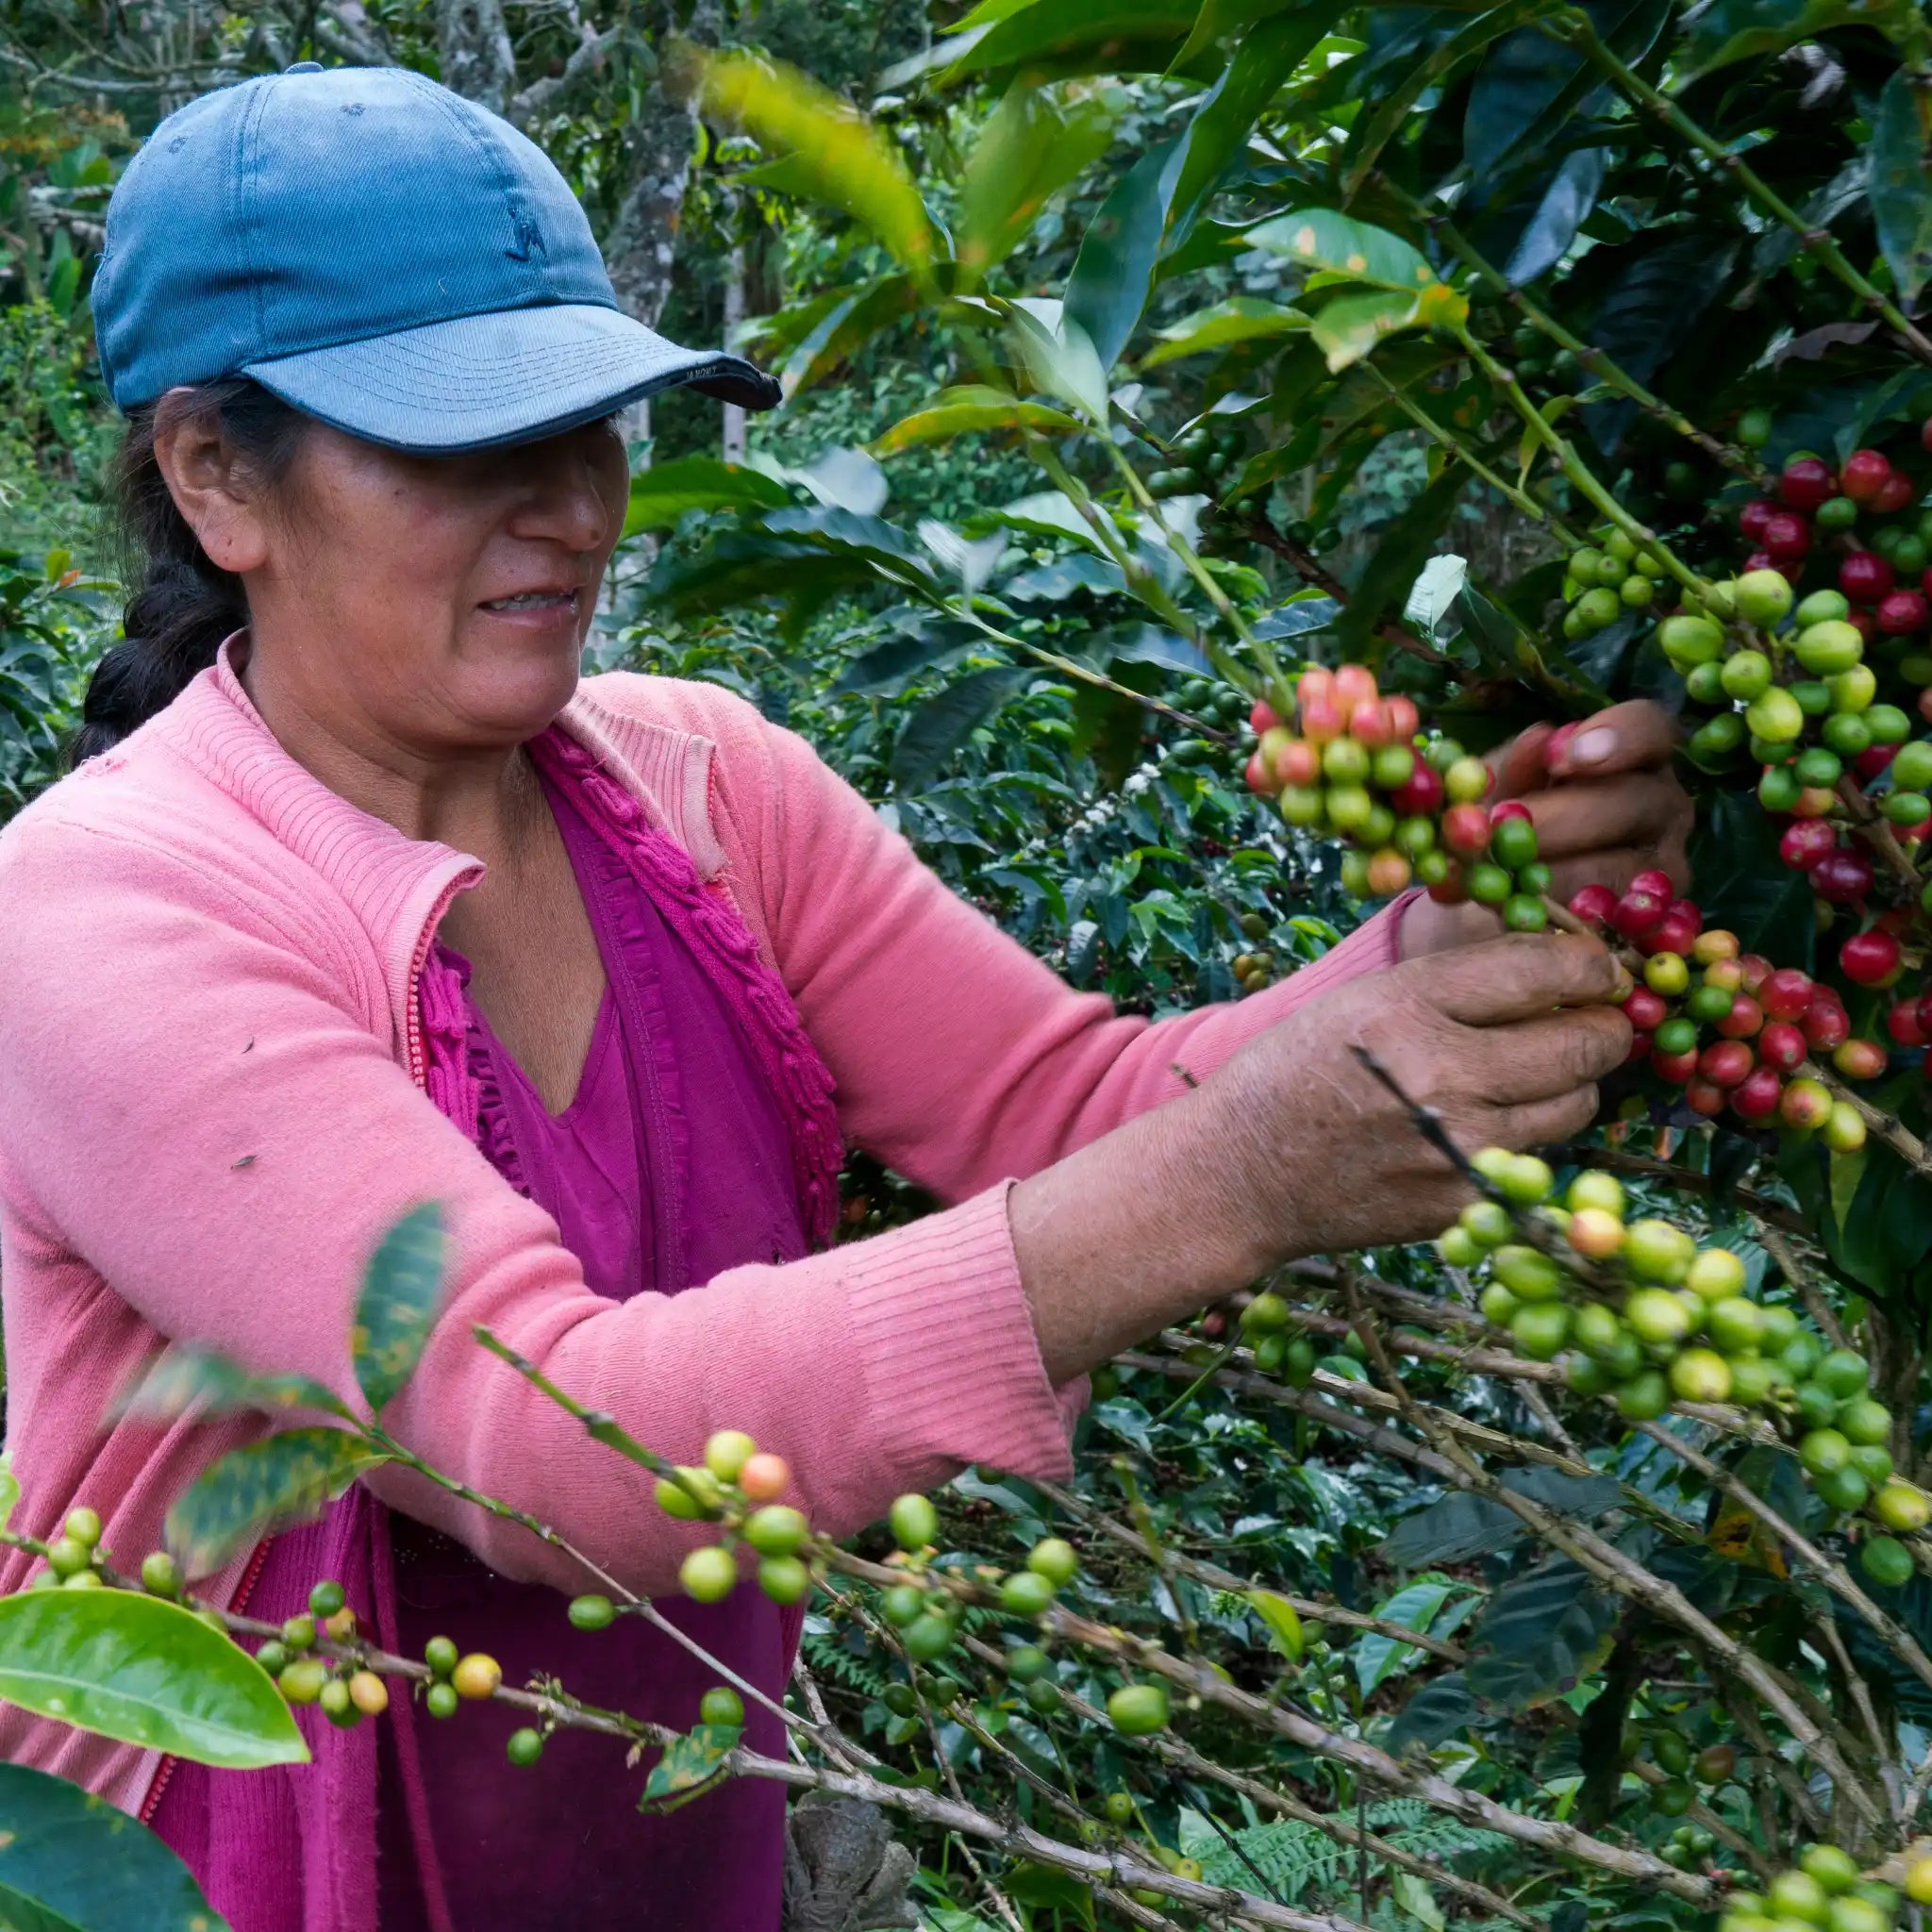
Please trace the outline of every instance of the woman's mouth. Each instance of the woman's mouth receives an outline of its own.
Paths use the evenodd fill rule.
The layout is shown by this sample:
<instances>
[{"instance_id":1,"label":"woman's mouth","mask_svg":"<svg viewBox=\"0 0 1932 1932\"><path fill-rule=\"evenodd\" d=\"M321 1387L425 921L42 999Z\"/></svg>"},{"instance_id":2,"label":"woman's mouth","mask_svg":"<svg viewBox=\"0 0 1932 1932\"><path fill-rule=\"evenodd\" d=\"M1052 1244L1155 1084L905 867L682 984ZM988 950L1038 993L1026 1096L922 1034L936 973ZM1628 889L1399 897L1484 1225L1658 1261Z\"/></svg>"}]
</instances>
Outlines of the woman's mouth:
<instances>
[{"instance_id":1,"label":"woman's mouth","mask_svg":"<svg viewBox=\"0 0 1932 1932\"><path fill-rule=\"evenodd\" d=\"M576 589L525 591L503 598L485 601L480 608L495 613L547 612L554 611L576 613L580 593Z\"/></svg>"}]
</instances>

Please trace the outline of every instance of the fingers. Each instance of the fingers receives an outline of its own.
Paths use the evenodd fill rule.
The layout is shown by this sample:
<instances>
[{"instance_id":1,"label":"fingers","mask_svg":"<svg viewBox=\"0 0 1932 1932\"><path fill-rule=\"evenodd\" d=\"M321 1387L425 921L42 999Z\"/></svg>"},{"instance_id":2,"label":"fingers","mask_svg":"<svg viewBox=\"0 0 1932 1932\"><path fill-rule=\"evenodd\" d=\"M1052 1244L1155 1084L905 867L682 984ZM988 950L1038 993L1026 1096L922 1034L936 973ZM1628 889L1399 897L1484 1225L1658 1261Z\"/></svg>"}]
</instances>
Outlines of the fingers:
<instances>
[{"instance_id":1,"label":"fingers","mask_svg":"<svg viewBox=\"0 0 1932 1932\"><path fill-rule=\"evenodd\" d=\"M1547 1014L1558 1007L1596 1005L1612 997L1624 981L1621 969L1600 941L1583 937L1518 934L1506 936L1395 969L1398 974L1411 975L1417 995L1452 1020L1474 1026L1496 1025Z\"/></svg>"},{"instance_id":2,"label":"fingers","mask_svg":"<svg viewBox=\"0 0 1932 1932\"><path fill-rule=\"evenodd\" d=\"M1555 788L1535 795L1529 807L1537 829L1540 856L1552 864L1566 858L1624 846L1653 850L1673 835L1687 830L1691 811L1686 793L1667 772L1614 776L1600 783Z\"/></svg>"},{"instance_id":3,"label":"fingers","mask_svg":"<svg viewBox=\"0 0 1932 1932\"><path fill-rule=\"evenodd\" d=\"M1516 1151L1552 1145L1573 1139L1586 1130L1594 1120L1600 1104L1596 1088L1591 1085L1556 1098L1498 1110L1489 1121L1490 1143Z\"/></svg>"},{"instance_id":4,"label":"fingers","mask_svg":"<svg viewBox=\"0 0 1932 1932\"><path fill-rule=\"evenodd\" d=\"M1600 1006L1572 1009L1477 1034L1471 1043L1472 1053L1487 1065L1489 1077L1483 1083L1484 1098L1503 1107L1531 1104L1567 1095L1606 1076L1628 1057L1632 1036L1631 1024L1617 1007Z\"/></svg>"},{"instance_id":5,"label":"fingers","mask_svg":"<svg viewBox=\"0 0 1932 1932\"><path fill-rule=\"evenodd\" d=\"M1586 720L1576 729L1559 735L1550 757L1549 769L1553 778L1600 777L1615 774L1655 769L1668 764L1677 735L1673 719L1658 705L1646 701L1633 701L1611 707Z\"/></svg>"},{"instance_id":6,"label":"fingers","mask_svg":"<svg viewBox=\"0 0 1932 1932\"><path fill-rule=\"evenodd\" d=\"M1518 797L1545 786L1548 781L1547 750L1557 728L1545 723L1538 723L1500 747L1491 759L1496 779L1491 796L1497 798Z\"/></svg>"}]
</instances>

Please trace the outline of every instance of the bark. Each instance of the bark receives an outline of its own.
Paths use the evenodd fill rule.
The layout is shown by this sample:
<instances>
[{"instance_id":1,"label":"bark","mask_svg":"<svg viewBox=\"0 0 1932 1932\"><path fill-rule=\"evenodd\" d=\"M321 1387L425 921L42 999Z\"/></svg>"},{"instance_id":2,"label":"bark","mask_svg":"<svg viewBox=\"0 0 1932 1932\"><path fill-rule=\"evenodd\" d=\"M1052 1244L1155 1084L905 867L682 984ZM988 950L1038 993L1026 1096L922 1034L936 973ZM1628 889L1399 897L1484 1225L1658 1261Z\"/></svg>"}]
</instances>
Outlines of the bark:
<instances>
[{"instance_id":1,"label":"bark","mask_svg":"<svg viewBox=\"0 0 1932 1932\"><path fill-rule=\"evenodd\" d=\"M734 245L727 258L723 304L723 345L730 347L746 315L746 256L742 244ZM725 461L743 462L747 452L747 412L742 406L726 403L723 408L722 454Z\"/></svg>"},{"instance_id":2,"label":"bark","mask_svg":"<svg viewBox=\"0 0 1932 1932\"><path fill-rule=\"evenodd\" d=\"M692 160L694 124L690 108L667 96L660 82L654 82L644 96L641 110L624 141L630 180L605 244L607 263L621 308L648 326L655 326L668 299L675 259L676 238Z\"/></svg>"},{"instance_id":3,"label":"bark","mask_svg":"<svg viewBox=\"0 0 1932 1932\"><path fill-rule=\"evenodd\" d=\"M458 93L499 115L507 114L514 92L515 60L501 0L439 0L437 20L442 82Z\"/></svg>"}]
</instances>

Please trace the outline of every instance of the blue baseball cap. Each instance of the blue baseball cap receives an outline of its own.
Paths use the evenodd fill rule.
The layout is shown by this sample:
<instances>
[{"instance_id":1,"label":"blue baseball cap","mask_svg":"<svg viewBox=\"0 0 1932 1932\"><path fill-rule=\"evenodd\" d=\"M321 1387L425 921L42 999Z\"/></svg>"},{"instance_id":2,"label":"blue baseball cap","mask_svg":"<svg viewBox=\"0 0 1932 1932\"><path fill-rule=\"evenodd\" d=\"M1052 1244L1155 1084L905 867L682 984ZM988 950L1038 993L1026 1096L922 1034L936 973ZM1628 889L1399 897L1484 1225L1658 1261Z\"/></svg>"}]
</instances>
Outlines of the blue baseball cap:
<instances>
[{"instance_id":1,"label":"blue baseball cap","mask_svg":"<svg viewBox=\"0 0 1932 1932\"><path fill-rule=\"evenodd\" d=\"M112 400L125 411L154 402L171 388L242 374L301 411L370 441L422 454L448 454L529 441L590 422L666 388L686 385L751 408L779 401L778 384L738 355L679 347L621 311L584 210L548 157L508 123L410 70L299 66L201 96L163 121L126 168L109 201L105 248L91 295L102 367Z\"/></svg>"}]
</instances>

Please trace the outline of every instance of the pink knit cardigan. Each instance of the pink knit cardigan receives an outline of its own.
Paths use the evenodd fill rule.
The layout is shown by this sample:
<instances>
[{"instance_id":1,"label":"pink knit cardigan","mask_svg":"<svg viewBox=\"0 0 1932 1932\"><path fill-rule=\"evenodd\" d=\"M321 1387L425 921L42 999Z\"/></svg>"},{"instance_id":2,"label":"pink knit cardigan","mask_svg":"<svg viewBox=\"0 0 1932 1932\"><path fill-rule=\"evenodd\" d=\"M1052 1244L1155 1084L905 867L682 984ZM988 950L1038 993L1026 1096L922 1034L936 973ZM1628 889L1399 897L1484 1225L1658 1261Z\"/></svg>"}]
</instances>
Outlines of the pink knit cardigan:
<instances>
[{"instance_id":1,"label":"pink knit cardigan","mask_svg":"<svg viewBox=\"0 0 1932 1932\"><path fill-rule=\"evenodd\" d=\"M358 1274L384 1229L417 1203L442 1202L452 1237L444 1314L388 1424L428 1461L544 1519L636 1590L663 1591L697 1533L654 1509L643 1473L601 1447L471 1339L484 1322L562 1385L674 1459L692 1461L712 1428L738 1425L790 1460L812 1520L840 1534L875 1519L897 1491L940 1483L969 1460L1047 1477L1067 1471L1066 1407L1043 1374L1007 1224L1008 1178L1034 1172L1180 1091L1175 1063L1198 1079L1292 1006L1394 956L1394 921L1384 917L1270 993L1152 1024L1077 993L948 890L805 744L717 687L621 674L587 680L558 722L745 920L835 1080L840 1132L956 1205L909 1227L783 1266L743 1266L685 1294L613 1304L590 1292L550 1218L510 1188L427 1095L419 980L439 918L482 865L447 846L412 841L328 791L279 747L224 657L164 712L22 812L0 840L0 1266L17 1527L48 1536L76 1501L100 1509L108 1546L129 1567L158 1542L164 1511L208 1460L269 1426L250 1416L158 1425L108 1420L116 1393L168 1341L196 1341L258 1371L301 1371L358 1401L347 1340ZM0 1706L0 1757L55 1772L137 1810L158 1759ZM574 1587L570 1562L523 1532L408 1475L379 1472L370 1487L510 1574ZM0 1551L0 1591L22 1587L33 1559ZM247 1567L245 1555L205 1587L226 1603Z\"/></svg>"}]
</instances>

